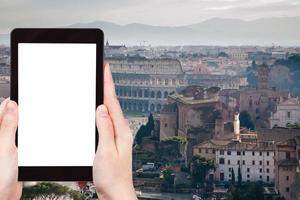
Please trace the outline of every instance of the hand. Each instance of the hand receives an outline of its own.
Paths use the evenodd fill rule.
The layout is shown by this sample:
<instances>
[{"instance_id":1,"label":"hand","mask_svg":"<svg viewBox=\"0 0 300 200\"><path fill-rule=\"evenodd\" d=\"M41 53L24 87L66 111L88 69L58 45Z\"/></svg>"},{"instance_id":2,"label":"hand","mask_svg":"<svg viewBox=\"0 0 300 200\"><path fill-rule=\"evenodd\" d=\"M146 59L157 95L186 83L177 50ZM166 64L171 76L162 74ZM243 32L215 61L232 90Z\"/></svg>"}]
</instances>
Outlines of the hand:
<instances>
[{"instance_id":1,"label":"hand","mask_svg":"<svg viewBox=\"0 0 300 200\"><path fill-rule=\"evenodd\" d=\"M6 99L1 103L0 108L0 194L1 200L15 200L20 199L22 191L22 183L18 181L18 168L17 153L17 149L15 143L15 135L18 123L18 108L16 102Z\"/></svg>"},{"instance_id":2,"label":"hand","mask_svg":"<svg viewBox=\"0 0 300 200\"><path fill-rule=\"evenodd\" d=\"M126 200L137 199L133 185L132 174L132 143L133 141L132 134L127 122L124 118L123 114L115 93L115 89L109 65L107 64L104 68L104 105L100 105L97 109L96 114L96 120L99 136L99 140L98 147L94 161L93 172L93 181L100 199L121 199Z\"/></svg>"}]
</instances>

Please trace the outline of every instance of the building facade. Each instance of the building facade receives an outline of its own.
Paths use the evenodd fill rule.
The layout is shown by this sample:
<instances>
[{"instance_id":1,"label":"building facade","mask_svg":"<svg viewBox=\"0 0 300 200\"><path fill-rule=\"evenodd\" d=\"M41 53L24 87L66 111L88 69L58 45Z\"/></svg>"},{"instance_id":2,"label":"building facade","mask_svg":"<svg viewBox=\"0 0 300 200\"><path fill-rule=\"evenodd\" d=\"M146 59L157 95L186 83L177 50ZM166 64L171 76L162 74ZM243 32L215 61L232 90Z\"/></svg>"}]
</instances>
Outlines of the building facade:
<instances>
[{"instance_id":1,"label":"building facade","mask_svg":"<svg viewBox=\"0 0 300 200\"><path fill-rule=\"evenodd\" d=\"M159 113L163 107L167 102L167 98L169 94L174 94L182 88L186 87L187 83L180 62L175 59L171 59L167 58L163 59L149 59L142 57L126 57L122 58L107 58L106 60L111 66L114 80L116 87L116 92L120 102L123 111L128 112Z\"/></svg>"},{"instance_id":2,"label":"building facade","mask_svg":"<svg viewBox=\"0 0 300 200\"><path fill-rule=\"evenodd\" d=\"M291 125L298 125L299 127L300 121L300 103L298 99L299 98L289 98L289 99L281 101L276 107L276 111L272 113L271 112L270 123L270 128L277 127L287 127Z\"/></svg>"},{"instance_id":3,"label":"building facade","mask_svg":"<svg viewBox=\"0 0 300 200\"><path fill-rule=\"evenodd\" d=\"M299 192L299 188L293 188L292 186L295 181L295 177L299 178L300 177L295 175L300 173L300 136L296 136L295 138L286 140L281 142L276 145L275 158L275 168L276 178L275 185L277 189L279 192L280 196L282 196L287 200L291 200L296 198L293 198L293 193Z\"/></svg>"}]
</instances>

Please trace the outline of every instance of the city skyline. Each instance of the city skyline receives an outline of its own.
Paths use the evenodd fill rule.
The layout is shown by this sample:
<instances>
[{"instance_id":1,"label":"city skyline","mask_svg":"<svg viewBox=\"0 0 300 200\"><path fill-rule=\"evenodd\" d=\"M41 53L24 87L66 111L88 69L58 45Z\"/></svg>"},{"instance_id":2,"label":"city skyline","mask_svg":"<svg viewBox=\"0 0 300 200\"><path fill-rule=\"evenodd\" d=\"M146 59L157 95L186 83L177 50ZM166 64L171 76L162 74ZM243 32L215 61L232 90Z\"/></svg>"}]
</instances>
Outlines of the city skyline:
<instances>
[{"instance_id":1,"label":"city skyline","mask_svg":"<svg viewBox=\"0 0 300 200\"><path fill-rule=\"evenodd\" d=\"M134 0L120 1L122 0L101 1L91 0L82 2L65 0L61 1L53 1L49 2L33 0L29 1L19 0L13 2L6 0L2 0L0 7L1 11L0 16L0 33L8 33L13 27L50 27L65 26L76 23L85 23L98 20L110 22L123 25L134 23L138 23L157 26L180 26L198 23L213 18L229 18L247 20L251 20L263 18L292 17L299 16L300 10L300 3L296 0L258 0L260 1L251 0L246 2L242 0L216 0L212 1L206 0L189 0L184 2L177 0L167 0L163 1L155 0L146 0L142 1Z\"/></svg>"}]
</instances>

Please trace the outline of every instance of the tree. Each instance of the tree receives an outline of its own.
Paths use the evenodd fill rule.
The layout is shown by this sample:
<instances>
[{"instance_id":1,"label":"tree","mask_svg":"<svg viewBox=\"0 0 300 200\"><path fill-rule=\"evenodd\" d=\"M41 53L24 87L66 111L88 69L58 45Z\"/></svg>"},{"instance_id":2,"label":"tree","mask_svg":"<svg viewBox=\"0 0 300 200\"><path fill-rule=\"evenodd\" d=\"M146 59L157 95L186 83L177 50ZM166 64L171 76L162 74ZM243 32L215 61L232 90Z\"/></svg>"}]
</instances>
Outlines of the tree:
<instances>
[{"instance_id":1,"label":"tree","mask_svg":"<svg viewBox=\"0 0 300 200\"><path fill-rule=\"evenodd\" d=\"M58 199L63 196L68 196L74 199L75 200L85 200L85 197L80 192L73 190L72 190L65 186L63 186L57 183L43 182L42 183L38 183L38 184L31 187L25 187L22 192L22 198L20 199L31 199L38 198L46 200L47 199L55 200Z\"/></svg>"},{"instance_id":2,"label":"tree","mask_svg":"<svg viewBox=\"0 0 300 200\"><path fill-rule=\"evenodd\" d=\"M232 168L231 171L231 184L234 185L235 185L235 175L234 168Z\"/></svg>"},{"instance_id":3,"label":"tree","mask_svg":"<svg viewBox=\"0 0 300 200\"><path fill-rule=\"evenodd\" d=\"M174 137L167 138L161 141L160 144L160 151L159 153L160 157L169 160L177 160L182 157L181 150L180 152L181 147L182 147L187 144L187 140L186 137L180 136L172 136Z\"/></svg>"},{"instance_id":4,"label":"tree","mask_svg":"<svg viewBox=\"0 0 300 200\"><path fill-rule=\"evenodd\" d=\"M148 118L148 121L146 125L142 125L139 130L138 130L136 135L135 138L134 144L136 144L140 145L142 143L142 139L145 137L150 136L152 132L154 129L154 119L152 114L150 114Z\"/></svg>"},{"instance_id":5,"label":"tree","mask_svg":"<svg viewBox=\"0 0 300 200\"><path fill-rule=\"evenodd\" d=\"M198 155L194 156L193 156L190 164L191 168L191 172L192 180L193 185L195 186L198 184L204 185L203 184L205 181L206 176L209 170L214 169L215 169L215 166L214 161L210 160L207 159Z\"/></svg>"},{"instance_id":6,"label":"tree","mask_svg":"<svg viewBox=\"0 0 300 200\"><path fill-rule=\"evenodd\" d=\"M225 199L232 200L255 200L264 200L264 191L263 186L262 184L258 182L254 183L255 182L248 182L250 183L246 183L239 187L234 186L232 185L229 190L227 194L227 198Z\"/></svg>"},{"instance_id":7,"label":"tree","mask_svg":"<svg viewBox=\"0 0 300 200\"><path fill-rule=\"evenodd\" d=\"M242 184L242 179L241 168L239 164L238 171L238 186L240 187Z\"/></svg>"},{"instance_id":8,"label":"tree","mask_svg":"<svg viewBox=\"0 0 300 200\"><path fill-rule=\"evenodd\" d=\"M249 113L246 111L242 111L240 114L240 121L241 127L245 127L250 129L253 130L254 130L254 124Z\"/></svg>"}]
</instances>

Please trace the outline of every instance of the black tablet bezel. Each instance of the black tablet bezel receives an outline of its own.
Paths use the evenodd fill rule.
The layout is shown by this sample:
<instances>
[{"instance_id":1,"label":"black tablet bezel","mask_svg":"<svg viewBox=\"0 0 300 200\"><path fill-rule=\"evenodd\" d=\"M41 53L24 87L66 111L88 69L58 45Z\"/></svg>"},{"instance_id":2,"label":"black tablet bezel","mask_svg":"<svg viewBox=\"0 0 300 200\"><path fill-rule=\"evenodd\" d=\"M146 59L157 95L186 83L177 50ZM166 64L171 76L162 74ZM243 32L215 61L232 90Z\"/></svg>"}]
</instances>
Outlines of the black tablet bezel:
<instances>
[{"instance_id":1,"label":"black tablet bezel","mask_svg":"<svg viewBox=\"0 0 300 200\"><path fill-rule=\"evenodd\" d=\"M98 29L60 29L38 28L29 29L27 28L23 28L19 29L14 29L11 33L11 79L10 98L18 103L18 43L92 43L96 44L96 91L96 100L95 111L97 106L103 103L103 67L104 35L102 30ZM51 166L47 167L43 166L37 166L31 167L19 166L18 181L92 181L92 166ZM95 125L95 153L97 149L98 141L97 129ZM16 136L16 147L18 144L18 130Z\"/></svg>"}]
</instances>

